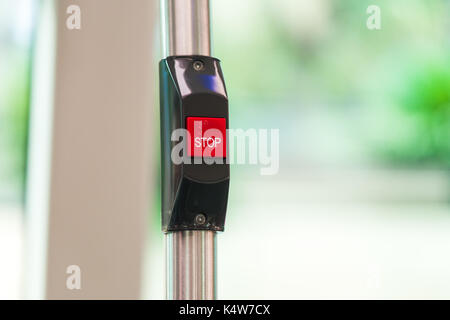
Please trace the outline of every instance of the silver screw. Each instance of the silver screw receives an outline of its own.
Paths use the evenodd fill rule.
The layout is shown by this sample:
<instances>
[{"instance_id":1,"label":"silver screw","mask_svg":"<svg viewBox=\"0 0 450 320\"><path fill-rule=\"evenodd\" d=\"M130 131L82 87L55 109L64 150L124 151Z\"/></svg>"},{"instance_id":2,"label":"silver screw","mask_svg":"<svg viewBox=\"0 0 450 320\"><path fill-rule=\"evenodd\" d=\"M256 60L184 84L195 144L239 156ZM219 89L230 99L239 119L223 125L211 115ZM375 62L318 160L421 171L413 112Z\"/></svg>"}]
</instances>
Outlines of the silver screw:
<instances>
[{"instance_id":1,"label":"silver screw","mask_svg":"<svg viewBox=\"0 0 450 320\"><path fill-rule=\"evenodd\" d=\"M206 221L206 219L205 215L201 214L197 214L199 215L196 215L195 219L195 223L199 225L203 225Z\"/></svg>"},{"instance_id":2,"label":"silver screw","mask_svg":"<svg viewBox=\"0 0 450 320\"><path fill-rule=\"evenodd\" d=\"M201 71L204 67L204 65L202 61L195 61L193 64L193 66L194 70L199 71Z\"/></svg>"}]
</instances>

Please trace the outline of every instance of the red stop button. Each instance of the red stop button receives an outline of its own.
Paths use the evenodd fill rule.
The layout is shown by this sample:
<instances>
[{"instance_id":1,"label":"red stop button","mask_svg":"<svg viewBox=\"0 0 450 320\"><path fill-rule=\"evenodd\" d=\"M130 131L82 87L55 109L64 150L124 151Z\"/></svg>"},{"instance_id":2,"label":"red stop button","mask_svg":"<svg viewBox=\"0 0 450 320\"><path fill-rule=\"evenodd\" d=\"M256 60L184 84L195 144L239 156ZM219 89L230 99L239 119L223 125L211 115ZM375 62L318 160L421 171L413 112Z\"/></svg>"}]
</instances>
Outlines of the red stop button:
<instances>
[{"instance_id":1,"label":"red stop button","mask_svg":"<svg viewBox=\"0 0 450 320\"><path fill-rule=\"evenodd\" d=\"M226 118L198 117L187 117L187 129L189 133L187 148L188 156L193 157L225 157L226 153Z\"/></svg>"}]
</instances>

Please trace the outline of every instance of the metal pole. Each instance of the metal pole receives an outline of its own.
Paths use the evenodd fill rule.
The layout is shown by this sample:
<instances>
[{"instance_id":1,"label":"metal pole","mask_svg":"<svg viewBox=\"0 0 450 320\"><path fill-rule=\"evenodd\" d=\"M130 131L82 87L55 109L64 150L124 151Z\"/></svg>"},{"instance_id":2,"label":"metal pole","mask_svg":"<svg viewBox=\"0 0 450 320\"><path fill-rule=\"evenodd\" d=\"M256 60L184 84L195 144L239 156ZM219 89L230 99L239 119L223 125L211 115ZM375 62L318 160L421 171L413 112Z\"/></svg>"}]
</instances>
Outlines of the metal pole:
<instances>
[{"instance_id":1,"label":"metal pole","mask_svg":"<svg viewBox=\"0 0 450 320\"><path fill-rule=\"evenodd\" d=\"M165 235L166 265L166 299L177 300L186 300L190 299L209 300L216 298L216 231L186 231L170 232ZM209 6L209 0L161 0L162 33L164 56L201 55L210 56L211 52Z\"/></svg>"},{"instance_id":2,"label":"metal pole","mask_svg":"<svg viewBox=\"0 0 450 320\"><path fill-rule=\"evenodd\" d=\"M163 50L165 57L170 56L198 55L211 56L210 20L210 13L209 0L161 0L161 5Z\"/></svg>"},{"instance_id":3,"label":"metal pole","mask_svg":"<svg viewBox=\"0 0 450 320\"><path fill-rule=\"evenodd\" d=\"M172 300L208 300L215 299L216 295L216 233L212 231L181 231L166 234L166 298Z\"/></svg>"}]
</instances>

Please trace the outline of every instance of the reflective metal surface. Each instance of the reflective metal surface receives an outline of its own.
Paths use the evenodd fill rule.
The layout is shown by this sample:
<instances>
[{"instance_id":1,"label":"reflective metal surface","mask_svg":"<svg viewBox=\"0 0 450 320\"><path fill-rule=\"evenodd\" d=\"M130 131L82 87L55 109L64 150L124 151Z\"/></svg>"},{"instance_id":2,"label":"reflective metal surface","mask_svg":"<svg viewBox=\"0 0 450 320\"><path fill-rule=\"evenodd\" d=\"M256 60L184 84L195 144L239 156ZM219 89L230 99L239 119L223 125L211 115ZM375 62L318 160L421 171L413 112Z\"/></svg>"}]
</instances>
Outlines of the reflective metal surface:
<instances>
[{"instance_id":1,"label":"reflective metal surface","mask_svg":"<svg viewBox=\"0 0 450 320\"><path fill-rule=\"evenodd\" d=\"M166 234L166 299L175 300L211 300L216 298L216 233L212 231L181 231Z\"/></svg>"},{"instance_id":2,"label":"reflective metal surface","mask_svg":"<svg viewBox=\"0 0 450 320\"><path fill-rule=\"evenodd\" d=\"M194 230L167 233L165 237L166 241L166 299L177 300L183 300L190 299L199 300L216 298L216 233L212 231L205 231ZM161 0L162 33L164 57L172 56L195 55L211 56L210 15L209 0Z\"/></svg>"},{"instance_id":3,"label":"reflective metal surface","mask_svg":"<svg viewBox=\"0 0 450 320\"><path fill-rule=\"evenodd\" d=\"M161 9L164 57L170 56L193 55L198 55L211 56L210 18L210 14L209 0L161 0Z\"/></svg>"}]
</instances>

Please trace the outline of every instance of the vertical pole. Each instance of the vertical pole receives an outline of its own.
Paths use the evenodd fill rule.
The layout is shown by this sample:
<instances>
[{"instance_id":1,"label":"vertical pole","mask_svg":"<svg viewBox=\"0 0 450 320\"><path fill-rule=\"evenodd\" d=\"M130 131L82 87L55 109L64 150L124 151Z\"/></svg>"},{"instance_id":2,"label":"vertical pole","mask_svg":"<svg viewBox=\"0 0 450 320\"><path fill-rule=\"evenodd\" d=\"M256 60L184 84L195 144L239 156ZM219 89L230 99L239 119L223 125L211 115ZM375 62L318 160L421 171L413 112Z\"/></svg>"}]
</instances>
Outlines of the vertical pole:
<instances>
[{"instance_id":1,"label":"vertical pole","mask_svg":"<svg viewBox=\"0 0 450 320\"><path fill-rule=\"evenodd\" d=\"M210 300L215 299L216 295L215 288L216 290L216 233L212 231L179 231L166 234L166 298L170 300Z\"/></svg>"},{"instance_id":2,"label":"vertical pole","mask_svg":"<svg viewBox=\"0 0 450 320\"><path fill-rule=\"evenodd\" d=\"M211 55L210 17L209 0L161 0L162 34L164 56L202 55L207 56Z\"/></svg>"},{"instance_id":3,"label":"vertical pole","mask_svg":"<svg viewBox=\"0 0 450 320\"><path fill-rule=\"evenodd\" d=\"M216 298L216 233L212 231L205 231L194 230L188 231L169 232L165 235L166 265L166 298L171 300L204 299L210 300ZM162 33L164 56L200 55L211 56L209 0L161 0Z\"/></svg>"}]
</instances>

